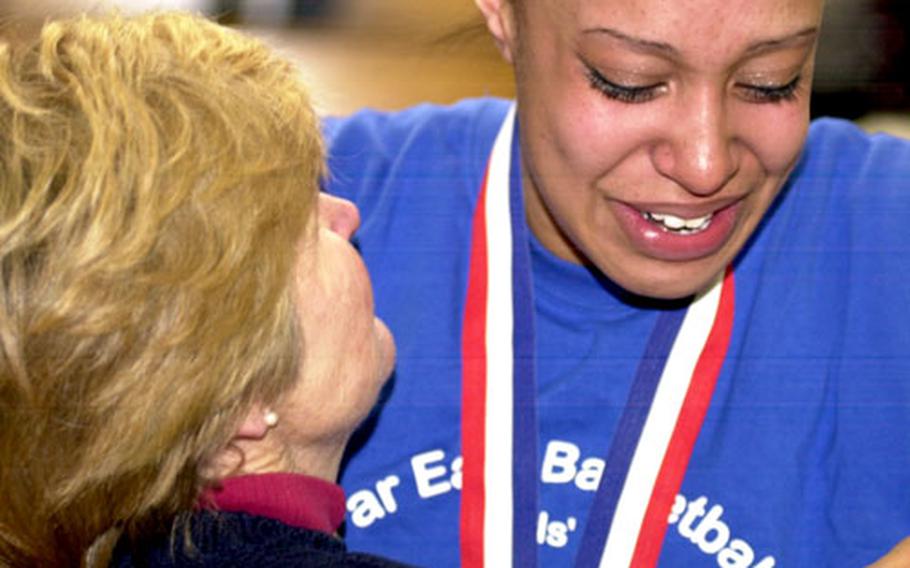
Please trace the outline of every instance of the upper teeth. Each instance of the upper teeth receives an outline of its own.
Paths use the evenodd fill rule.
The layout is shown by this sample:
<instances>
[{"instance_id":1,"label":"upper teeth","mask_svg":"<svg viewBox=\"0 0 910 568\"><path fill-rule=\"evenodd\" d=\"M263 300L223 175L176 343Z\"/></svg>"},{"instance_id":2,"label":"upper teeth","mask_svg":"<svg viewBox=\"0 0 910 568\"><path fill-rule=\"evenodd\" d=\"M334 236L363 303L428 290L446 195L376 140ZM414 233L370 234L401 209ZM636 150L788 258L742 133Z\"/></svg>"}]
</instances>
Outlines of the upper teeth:
<instances>
[{"instance_id":1,"label":"upper teeth","mask_svg":"<svg viewBox=\"0 0 910 568\"><path fill-rule=\"evenodd\" d=\"M644 216L648 219L660 223L669 230L678 231L692 231L701 230L707 227L714 215L710 213L701 217L689 219L685 219L674 215L648 212L644 212Z\"/></svg>"}]
</instances>

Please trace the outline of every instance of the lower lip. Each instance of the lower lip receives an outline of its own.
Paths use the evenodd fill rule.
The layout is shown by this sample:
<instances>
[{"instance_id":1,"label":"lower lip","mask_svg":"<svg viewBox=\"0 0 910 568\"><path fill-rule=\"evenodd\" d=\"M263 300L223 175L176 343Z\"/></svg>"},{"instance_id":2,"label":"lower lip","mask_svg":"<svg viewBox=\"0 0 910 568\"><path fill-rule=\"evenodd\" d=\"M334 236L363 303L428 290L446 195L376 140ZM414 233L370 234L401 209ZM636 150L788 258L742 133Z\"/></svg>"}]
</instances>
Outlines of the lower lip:
<instances>
[{"instance_id":1,"label":"lower lip","mask_svg":"<svg viewBox=\"0 0 910 568\"><path fill-rule=\"evenodd\" d=\"M621 227L634 246L648 256L659 260L672 261L691 261L706 257L716 253L726 244L734 230L741 202L737 202L714 213L709 225L705 230L691 234L680 234L665 230L659 225L644 218L639 210L623 203L614 202L613 207Z\"/></svg>"}]
</instances>

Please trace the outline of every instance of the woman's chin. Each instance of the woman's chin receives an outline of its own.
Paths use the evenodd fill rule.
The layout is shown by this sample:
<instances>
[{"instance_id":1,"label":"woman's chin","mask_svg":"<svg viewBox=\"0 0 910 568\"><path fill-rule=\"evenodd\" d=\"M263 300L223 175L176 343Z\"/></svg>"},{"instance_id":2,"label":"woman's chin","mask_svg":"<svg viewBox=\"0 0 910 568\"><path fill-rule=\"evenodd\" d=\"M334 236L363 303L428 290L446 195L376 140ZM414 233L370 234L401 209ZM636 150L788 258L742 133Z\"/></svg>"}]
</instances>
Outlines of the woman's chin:
<instances>
[{"instance_id":1,"label":"woman's chin","mask_svg":"<svg viewBox=\"0 0 910 568\"><path fill-rule=\"evenodd\" d=\"M704 259L700 261L678 262L652 261L644 263L643 269L629 272L620 270L615 276L608 273L608 278L622 289L635 296L660 300L678 300L696 295L708 289L718 276L724 271L726 264L723 259Z\"/></svg>"}]
</instances>

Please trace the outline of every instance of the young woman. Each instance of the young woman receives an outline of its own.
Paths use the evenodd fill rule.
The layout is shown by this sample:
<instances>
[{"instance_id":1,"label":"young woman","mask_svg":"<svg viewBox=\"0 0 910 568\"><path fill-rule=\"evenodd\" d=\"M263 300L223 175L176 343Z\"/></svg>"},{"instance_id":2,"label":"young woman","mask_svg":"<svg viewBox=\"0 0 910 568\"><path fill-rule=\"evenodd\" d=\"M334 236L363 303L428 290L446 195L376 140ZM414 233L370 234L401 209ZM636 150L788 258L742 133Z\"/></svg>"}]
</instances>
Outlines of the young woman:
<instances>
[{"instance_id":1,"label":"young woman","mask_svg":"<svg viewBox=\"0 0 910 568\"><path fill-rule=\"evenodd\" d=\"M826 119L809 125L809 97L822 0L476 0L496 43L516 72L517 102L477 99L446 108L423 106L392 115L366 111L328 124L331 176L326 190L357 202L364 218L356 241L375 279L378 311L399 338L399 357L393 385L344 472L352 544L433 566L859 566L879 558L910 531L910 289L903 283L910 266L910 235L902 222L910 206L910 143L883 136L869 137L848 123Z\"/></svg>"},{"instance_id":2,"label":"young woman","mask_svg":"<svg viewBox=\"0 0 910 568\"><path fill-rule=\"evenodd\" d=\"M316 196L324 164L318 122L294 68L255 41L189 15L157 14L130 19L114 16L48 22L37 41L0 48L0 566L393 566L380 558L349 553L335 534L344 517L344 498L335 481L346 440L371 407L395 360L389 330L374 316L370 283L362 262L347 240L358 224L357 212L349 202Z\"/></svg>"}]
</instances>

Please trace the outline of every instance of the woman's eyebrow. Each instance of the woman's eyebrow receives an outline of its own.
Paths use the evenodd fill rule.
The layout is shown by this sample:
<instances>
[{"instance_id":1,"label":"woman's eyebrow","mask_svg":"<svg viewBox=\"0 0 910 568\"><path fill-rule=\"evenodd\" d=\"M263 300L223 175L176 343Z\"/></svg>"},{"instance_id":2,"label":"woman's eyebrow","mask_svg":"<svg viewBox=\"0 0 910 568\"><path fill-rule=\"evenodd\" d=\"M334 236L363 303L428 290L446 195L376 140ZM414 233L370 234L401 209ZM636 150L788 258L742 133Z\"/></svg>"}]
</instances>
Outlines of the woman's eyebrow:
<instances>
[{"instance_id":1,"label":"woman's eyebrow","mask_svg":"<svg viewBox=\"0 0 910 568\"><path fill-rule=\"evenodd\" d=\"M669 44L631 36L614 28L604 27L596 27L583 30L583 34L605 34L626 44L632 49L644 53L652 53L656 52L671 56L679 55L678 49Z\"/></svg>"},{"instance_id":2,"label":"woman's eyebrow","mask_svg":"<svg viewBox=\"0 0 910 568\"><path fill-rule=\"evenodd\" d=\"M583 34L605 34L624 43L632 50L647 54L659 54L671 57L677 57L681 54L675 47L667 43L632 36L613 28L605 27L596 27L583 30ZM777 37L759 41L749 46L745 51L745 55L754 55L758 53L796 46L815 38L818 33L818 26L811 26L796 32Z\"/></svg>"},{"instance_id":3,"label":"woman's eyebrow","mask_svg":"<svg viewBox=\"0 0 910 568\"><path fill-rule=\"evenodd\" d=\"M754 55L759 53L798 46L810 42L816 38L818 34L818 28L815 26L811 26L800 31L777 38L763 40L752 45L745 51L746 55Z\"/></svg>"}]
</instances>

